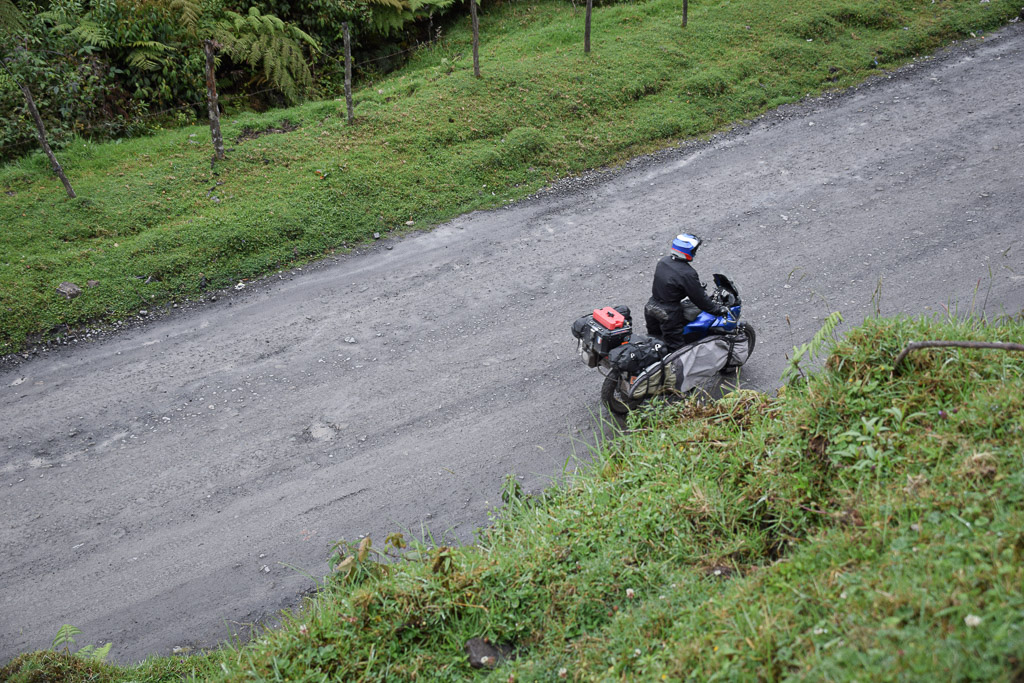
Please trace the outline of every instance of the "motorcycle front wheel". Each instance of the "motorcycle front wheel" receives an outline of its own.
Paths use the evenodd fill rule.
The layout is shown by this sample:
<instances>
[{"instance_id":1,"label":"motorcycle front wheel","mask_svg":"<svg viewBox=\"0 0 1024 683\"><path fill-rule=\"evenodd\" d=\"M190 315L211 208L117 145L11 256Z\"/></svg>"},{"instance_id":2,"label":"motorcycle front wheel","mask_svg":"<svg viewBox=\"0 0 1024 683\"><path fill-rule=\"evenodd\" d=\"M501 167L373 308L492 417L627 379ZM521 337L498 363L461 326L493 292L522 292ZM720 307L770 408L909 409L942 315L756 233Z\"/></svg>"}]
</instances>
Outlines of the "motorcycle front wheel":
<instances>
[{"instance_id":1,"label":"motorcycle front wheel","mask_svg":"<svg viewBox=\"0 0 1024 683\"><path fill-rule=\"evenodd\" d=\"M737 327L737 333L745 335L747 339L749 352L748 356L753 353L756 342L756 332L752 325L745 322L740 322ZM725 373L733 372L743 364L738 365L727 365L722 368L722 372Z\"/></svg>"},{"instance_id":2,"label":"motorcycle front wheel","mask_svg":"<svg viewBox=\"0 0 1024 683\"><path fill-rule=\"evenodd\" d=\"M601 397L602 401L609 409L613 413L617 415L624 415L636 408L640 405L641 401L634 399L630 399L623 394L620 387L620 376L618 372L613 371L606 376L601 390Z\"/></svg>"}]
</instances>

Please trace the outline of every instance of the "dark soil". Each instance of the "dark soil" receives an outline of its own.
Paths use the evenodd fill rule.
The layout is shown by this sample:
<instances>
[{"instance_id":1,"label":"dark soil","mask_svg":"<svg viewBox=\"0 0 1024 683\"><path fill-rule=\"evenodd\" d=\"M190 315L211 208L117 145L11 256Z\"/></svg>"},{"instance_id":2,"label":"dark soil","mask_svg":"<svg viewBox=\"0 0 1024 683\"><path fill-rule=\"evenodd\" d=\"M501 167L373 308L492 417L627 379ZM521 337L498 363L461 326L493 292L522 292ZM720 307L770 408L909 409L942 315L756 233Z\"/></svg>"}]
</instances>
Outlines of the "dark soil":
<instances>
[{"instance_id":1,"label":"dark soil","mask_svg":"<svg viewBox=\"0 0 1024 683\"><path fill-rule=\"evenodd\" d=\"M265 135L286 133L294 131L301 127L287 119L283 119L277 127L271 126L258 130L247 126L242 128L241 132L236 139L236 143L240 143L249 140L255 139Z\"/></svg>"}]
</instances>

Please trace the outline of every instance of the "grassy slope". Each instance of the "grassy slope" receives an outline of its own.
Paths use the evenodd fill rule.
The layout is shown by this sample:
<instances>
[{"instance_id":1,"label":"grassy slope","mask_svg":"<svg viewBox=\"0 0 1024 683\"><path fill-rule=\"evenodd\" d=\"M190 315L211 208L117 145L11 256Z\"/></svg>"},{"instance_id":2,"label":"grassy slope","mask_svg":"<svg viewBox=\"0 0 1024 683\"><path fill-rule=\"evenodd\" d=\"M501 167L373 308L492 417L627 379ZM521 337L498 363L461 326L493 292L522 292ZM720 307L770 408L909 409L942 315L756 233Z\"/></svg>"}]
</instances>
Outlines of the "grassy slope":
<instances>
[{"instance_id":1,"label":"grassy slope","mask_svg":"<svg viewBox=\"0 0 1024 683\"><path fill-rule=\"evenodd\" d=\"M607 445L570 486L533 500L515 497L475 547L423 549L387 569L356 556L296 615L244 646L189 658L154 659L134 668L109 667L54 653L26 655L0 674L18 682L41 680L156 681L194 675L201 680L452 680L488 674L471 670L461 649L468 638L482 636L518 647L520 657L491 674L495 680L779 680L915 680L940 674L945 680L1021 680L1024 663L1024 356L995 351L937 350L914 353L898 375L891 361L907 340L932 338L1019 341L1024 338L1024 320L989 328L978 323L899 319L867 321L835 346L823 371L774 398L740 391L711 406L685 403L634 413L629 434Z\"/></svg>"},{"instance_id":2,"label":"grassy slope","mask_svg":"<svg viewBox=\"0 0 1024 683\"><path fill-rule=\"evenodd\" d=\"M0 353L18 350L34 335L128 316L175 299L198 295L202 275L218 288L404 228L408 220L423 228L472 209L495 206L530 193L554 178L626 159L676 139L701 135L811 93L858 82L879 67L890 67L954 38L1000 25L1018 12L1018 0L720 0L691 2L689 29L680 30L677 0L652 0L595 9L592 54L582 55L582 13L563 2L512 3L489 8L483 19L482 80L471 77L467 31L456 28L436 47L419 52L405 69L358 92L357 124L346 126L341 101L318 102L285 111L230 116L224 134L233 152L211 172L209 134L201 127L172 130L147 138L102 145L78 142L60 154L81 199L67 201L39 154L0 170ZM301 125L300 130L237 142L241 129L273 126L285 119ZM86 291L68 302L54 291L61 281L74 281Z\"/></svg>"}]
</instances>

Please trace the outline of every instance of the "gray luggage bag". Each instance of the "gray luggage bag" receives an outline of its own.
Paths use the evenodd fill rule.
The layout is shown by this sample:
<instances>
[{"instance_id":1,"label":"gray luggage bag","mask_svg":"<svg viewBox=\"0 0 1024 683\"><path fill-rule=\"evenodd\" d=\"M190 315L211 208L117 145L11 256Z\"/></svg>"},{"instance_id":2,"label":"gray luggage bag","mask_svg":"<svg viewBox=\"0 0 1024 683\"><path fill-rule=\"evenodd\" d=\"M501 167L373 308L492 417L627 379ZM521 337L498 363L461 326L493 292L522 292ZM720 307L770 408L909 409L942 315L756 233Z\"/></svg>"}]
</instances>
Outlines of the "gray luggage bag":
<instances>
[{"instance_id":1,"label":"gray luggage bag","mask_svg":"<svg viewBox=\"0 0 1024 683\"><path fill-rule=\"evenodd\" d=\"M684 346L668 355L664 359L645 368L629 385L628 399L638 400L660 394L672 393L682 395L696 388L710 385L721 371L735 368L744 364L751 354L752 349L747 336L742 334L713 335Z\"/></svg>"}]
</instances>

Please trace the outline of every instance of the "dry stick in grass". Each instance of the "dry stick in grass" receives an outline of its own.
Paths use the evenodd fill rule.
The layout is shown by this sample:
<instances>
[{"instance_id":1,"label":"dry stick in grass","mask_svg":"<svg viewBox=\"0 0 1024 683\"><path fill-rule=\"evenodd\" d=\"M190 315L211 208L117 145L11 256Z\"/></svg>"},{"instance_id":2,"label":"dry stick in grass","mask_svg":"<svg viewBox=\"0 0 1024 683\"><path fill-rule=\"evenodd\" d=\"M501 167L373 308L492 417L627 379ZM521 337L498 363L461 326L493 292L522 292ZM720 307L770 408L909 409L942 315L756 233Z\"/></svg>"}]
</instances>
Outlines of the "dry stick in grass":
<instances>
[{"instance_id":1,"label":"dry stick in grass","mask_svg":"<svg viewBox=\"0 0 1024 683\"><path fill-rule=\"evenodd\" d=\"M987 349L998 349L1010 351L1024 351L1024 344L1004 342L951 341L945 341L940 340L934 341L909 342L905 348L900 352L894 361L893 368L897 368L906 356L912 351L927 348L953 347L964 348Z\"/></svg>"}]
</instances>

